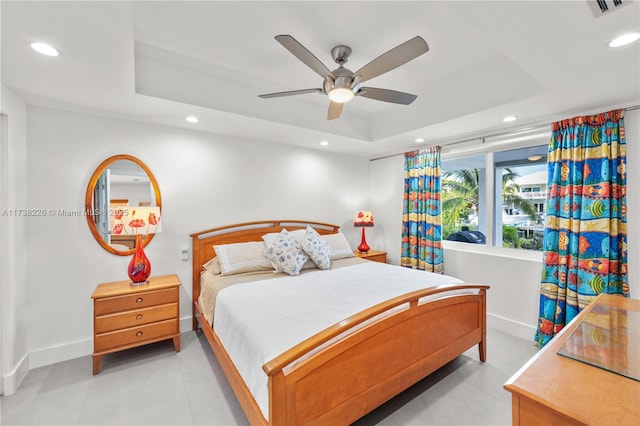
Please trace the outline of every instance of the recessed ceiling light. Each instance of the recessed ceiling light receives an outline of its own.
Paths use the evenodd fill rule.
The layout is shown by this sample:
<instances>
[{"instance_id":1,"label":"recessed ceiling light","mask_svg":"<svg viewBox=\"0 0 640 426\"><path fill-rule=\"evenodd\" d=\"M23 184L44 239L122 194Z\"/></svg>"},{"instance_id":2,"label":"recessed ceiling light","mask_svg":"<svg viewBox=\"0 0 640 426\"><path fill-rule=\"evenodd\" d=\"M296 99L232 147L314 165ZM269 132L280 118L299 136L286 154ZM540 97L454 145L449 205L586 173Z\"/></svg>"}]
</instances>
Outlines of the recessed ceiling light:
<instances>
[{"instance_id":1,"label":"recessed ceiling light","mask_svg":"<svg viewBox=\"0 0 640 426\"><path fill-rule=\"evenodd\" d=\"M425 141L425 139L420 137L418 138L416 138L415 141L417 143L421 143Z\"/></svg>"},{"instance_id":2,"label":"recessed ceiling light","mask_svg":"<svg viewBox=\"0 0 640 426\"><path fill-rule=\"evenodd\" d=\"M511 122L517 120L518 117L516 116L507 116L502 119L503 122Z\"/></svg>"},{"instance_id":3,"label":"recessed ceiling light","mask_svg":"<svg viewBox=\"0 0 640 426\"><path fill-rule=\"evenodd\" d=\"M31 42L30 47L37 52L47 56L50 56L55 57L60 55L60 52L56 49L48 44L40 42Z\"/></svg>"},{"instance_id":4,"label":"recessed ceiling light","mask_svg":"<svg viewBox=\"0 0 640 426\"><path fill-rule=\"evenodd\" d=\"M328 141L324 140L320 142L320 145L324 146L328 146L329 145Z\"/></svg>"},{"instance_id":5,"label":"recessed ceiling light","mask_svg":"<svg viewBox=\"0 0 640 426\"><path fill-rule=\"evenodd\" d=\"M537 161L541 159L543 157L540 155L533 155L528 157L528 160L534 162L532 161Z\"/></svg>"},{"instance_id":6,"label":"recessed ceiling light","mask_svg":"<svg viewBox=\"0 0 640 426\"><path fill-rule=\"evenodd\" d=\"M186 121L188 121L190 123L198 123L199 121L197 117L193 116L188 116L187 118L186 116Z\"/></svg>"},{"instance_id":7,"label":"recessed ceiling light","mask_svg":"<svg viewBox=\"0 0 640 426\"><path fill-rule=\"evenodd\" d=\"M626 45L631 43L639 39L640 39L640 33L636 32L632 32L634 33L628 33L620 36L616 38L609 43L609 47L618 47Z\"/></svg>"}]
</instances>

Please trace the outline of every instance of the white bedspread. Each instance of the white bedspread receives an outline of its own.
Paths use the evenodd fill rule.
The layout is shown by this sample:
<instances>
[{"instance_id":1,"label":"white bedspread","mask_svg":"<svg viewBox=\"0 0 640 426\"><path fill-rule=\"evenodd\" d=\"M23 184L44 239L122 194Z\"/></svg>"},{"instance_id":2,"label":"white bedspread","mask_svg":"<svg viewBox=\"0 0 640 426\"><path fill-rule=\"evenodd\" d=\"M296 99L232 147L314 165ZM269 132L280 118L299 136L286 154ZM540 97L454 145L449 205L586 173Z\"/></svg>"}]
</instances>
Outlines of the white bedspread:
<instances>
[{"instance_id":1,"label":"white bedspread","mask_svg":"<svg viewBox=\"0 0 640 426\"><path fill-rule=\"evenodd\" d=\"M336 323L367 308L394 297L423 288L444 284L462 283L458 279L448 276L409 269L376 262L365 262L357 265L323 271L319 270L296 277L284 277L240 284L225 288L217 296L214 315L214 329L260 408L265 418L268 419L268 377L261 368L264 364L307 338Z\"/></svg>"}]
</instances>

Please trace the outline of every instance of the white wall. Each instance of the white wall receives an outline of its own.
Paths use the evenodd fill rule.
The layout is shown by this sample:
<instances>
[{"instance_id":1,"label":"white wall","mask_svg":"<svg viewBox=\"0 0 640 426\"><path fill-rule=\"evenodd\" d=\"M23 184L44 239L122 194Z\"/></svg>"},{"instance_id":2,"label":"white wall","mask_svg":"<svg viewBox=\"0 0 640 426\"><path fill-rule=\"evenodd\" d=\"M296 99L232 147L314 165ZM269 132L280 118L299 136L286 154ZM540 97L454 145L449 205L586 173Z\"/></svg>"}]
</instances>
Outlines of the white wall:
<instances>
[{"instance_id":1,"label":"white wall","mask_svg":"<svg viewBox=\"0 0 640 426\"><path fill-rule=\"evenodd\" d=\"M110 182L110 200L119 199L126 199L129 206L138 206L142 202L150 202L153 194L153 187L149 182L139 183L118 183Z\"/></svg>"},{"instance_id":2,"label":"white wall","mask_svg":"<svg viewBox=\"0 0 640 426\"><path fill-rule=\"evenodd\" d=\"M184 329L190 327L191 303L191 263L178 259L181 248L190 248L190 233L216 226L247 221L275 219L305 219L340 224L352 245L356 246L360 236L352 225L354 211L368 204L369 178L369 161L361 158L256 141L249 141L179 129L163 127L37 107L27 109L28 147L27 207L47 209L83 209L87 182L100 162L111 155L128 154L138 157L150 168L159 183L163 206L163 230L145 250L152 264L152 274L178 274L183 284L181 291L181 315ZM127 279L126 269L130 259L108 253L98 245L89 231L84 217L47 216L27 219L27 270L29 357L31 368L92 353L92 302L90 297L98 283Z\"/></svg>"},{"instance_id":3,"label":"white wall","mask_svg":"<svg viewBox=\"0 0 640 426\"><path fill-rule=\"evenodd\" d=\"M25 207L26 147L26 105L2 84L1 88L2 136L0 140L0 209L3 213L0 217L0 240L1 260L0 279L1 329L0 336L2 340L0 357L1 361L2 389L5 394L12 394L29 370L27 340L27 289L25 276L26 226L24 219L14 215L14 209L20 209Z\"/></svg>"},{"instance_id":4,"label":"white wall","mask_svg":"<svg viewBox=\"0 0 640 426\"><path fill-rule=\"evenodd\" d=\"M533 339L538 317L539 287L542 264L541 252L524 252L520 250L476 246L444 241L445 272L469 282L491 284L488 294L488 324L526 339ZM371 184L372 203L371 208L375 215L375 232L378 237L371 246L376 249L383 248L389 251L388 257L391 263L399 264L400 258L403 182L404 178L404 160L402 154L371 162ZM640 109L626 112L625 119L627 150L628 258L631 297L640 299L640 183Z\"/></svg>"}]
</instances>

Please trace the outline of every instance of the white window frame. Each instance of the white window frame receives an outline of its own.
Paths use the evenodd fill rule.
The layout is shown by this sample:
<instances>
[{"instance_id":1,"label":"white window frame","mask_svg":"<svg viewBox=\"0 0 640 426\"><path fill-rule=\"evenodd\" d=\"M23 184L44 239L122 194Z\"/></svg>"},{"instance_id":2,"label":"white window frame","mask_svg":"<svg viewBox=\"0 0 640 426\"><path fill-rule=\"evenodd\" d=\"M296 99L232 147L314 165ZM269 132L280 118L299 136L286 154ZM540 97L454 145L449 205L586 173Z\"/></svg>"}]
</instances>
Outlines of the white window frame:
<instances>
[{"instance_id":1,"label":"white window frame","mask_svg":"<svg viewBox=\"0 0 640 426\"><path fill-rule=\"evenodd\" d=\"M495 197L497 189L495 185L500 185L501 192L501 182L495 182L494 152L538 146L548 144L552 133L550 128L532 128L493 137L481 138L460 144L443 145L441 154L443 160L457 159L485 153L485 177L484 194L485 200L495 200L485 204L486 236L486 244L480 244L443 240L443 249L488 254L527 260L540 260L542 251L502 247L494 245L495 211L502 211L502 202ZM480 224L481 216L478 211L478 219ZM500 205L496 206L499 201Z\"/></svg>"}]
</instances>

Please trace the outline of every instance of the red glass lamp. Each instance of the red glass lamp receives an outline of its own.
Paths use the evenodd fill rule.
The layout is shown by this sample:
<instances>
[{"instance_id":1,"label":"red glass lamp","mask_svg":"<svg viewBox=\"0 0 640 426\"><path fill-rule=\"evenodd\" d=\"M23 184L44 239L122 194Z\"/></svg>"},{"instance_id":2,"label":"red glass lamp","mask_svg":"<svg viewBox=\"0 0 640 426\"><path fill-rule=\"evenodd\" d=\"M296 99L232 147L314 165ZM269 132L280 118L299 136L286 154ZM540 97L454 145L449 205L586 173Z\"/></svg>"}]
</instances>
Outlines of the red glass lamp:
<instances>
[{"instance_id":1,"label":"red glass lamp","mask_svg":"<svg viewBox=\"0 0 640 426\"><path fill-rule=\"evenodd\" d=\"M144 235L161 232L160 215L160 207L136 207L134 208L125 208L118 211L114 218L112 229L113 234L123 234L135 235L136 239L135 250L127 269L129 278L131 279L131 286L134 287L146 285L151 272L151 265L149 260L143 250L142 237Z\"/></svg>"},{"instance_id":2,"label":"red glass lamp","mask_svg":"<svg viewBox=\"0 0 640 426\"><path fill-rule=\"evenodd\" d=\"M151 269L150 261L145 254L143 248L141 234L136 234L136 246L135 251L128 266L128 275L131 281L130 285L134 287L144 285L148 283L148 279L150 275Z\"/></svg>"},{"instance_id":3,"label":"red glass lamp","mask_svg":"<svg viewBox=\"0 0 640 426\"><path fill-rule=\"evenodd\" d=\"M367 253L370 249L366 241L365 232L365 227L373 227L374 223L373 216L371 211L359 211L355 213L354 224L355 227L362 227L362 231L361 242L357 249L360 253Z\"/></svg>"}]
</instances>

